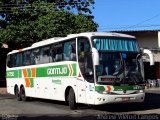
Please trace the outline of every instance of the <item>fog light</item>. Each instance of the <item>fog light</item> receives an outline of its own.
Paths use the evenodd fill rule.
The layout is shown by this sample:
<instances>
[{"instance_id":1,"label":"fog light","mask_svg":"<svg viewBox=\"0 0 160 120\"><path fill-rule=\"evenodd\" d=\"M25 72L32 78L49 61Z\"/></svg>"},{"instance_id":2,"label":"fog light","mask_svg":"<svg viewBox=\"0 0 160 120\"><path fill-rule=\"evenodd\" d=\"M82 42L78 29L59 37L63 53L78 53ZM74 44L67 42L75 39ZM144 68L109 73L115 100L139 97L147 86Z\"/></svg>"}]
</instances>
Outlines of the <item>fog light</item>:
<instances>
[{"instance_id":1,"label":"fog light","mask_svg":"<svg viewBox=\"0 0 160 120\"><path fill-rule=\"evenodd\" d=\"M139 93L144 93L144 90L139 90Z\"/></svg>"}]
</instances>

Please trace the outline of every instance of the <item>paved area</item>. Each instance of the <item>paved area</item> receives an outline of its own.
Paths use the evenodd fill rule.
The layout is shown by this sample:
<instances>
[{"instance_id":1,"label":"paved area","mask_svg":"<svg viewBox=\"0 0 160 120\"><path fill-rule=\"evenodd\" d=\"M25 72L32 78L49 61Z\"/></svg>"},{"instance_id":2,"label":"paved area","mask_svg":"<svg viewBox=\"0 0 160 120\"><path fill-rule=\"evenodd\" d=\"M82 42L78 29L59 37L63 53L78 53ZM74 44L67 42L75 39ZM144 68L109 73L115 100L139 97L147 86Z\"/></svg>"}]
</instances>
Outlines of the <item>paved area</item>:
<instances>
[{"instance_id":1,"label":"paved area","mask_svg":"<svg viewBox=\"0 0 160 120\"><path fill-rule=\"evenodd\" d=\"M141 103L121 104L109 104L99 106L95 106L89 107L85 105L79 105L78 109L76 110L70 110L68 106L68 105L63 102L57 101L48 100L40 99L33 99L29 101L25 102L21 101L17 101L14 96L8 95L0 95L0 107L1 105L0 114L0 119L7 120L31 120L29 119L38 120L50 120L55 119L64 120L75 120L73 119L80 120L99 120L116 119L120 119L120 120L124 119L128 120L129 119L150 120L155 119L153 120L157 120L160 119L160 94L155 93L153 91L150 93L146 92L146 98L144 102L145 103Z\"/></svg>"},{"instance_id":2,"label":"paved area","mask_svg":"<svg viewBox=\"0 0 160 120\"><path fill-rule=\"evenodd\" d=\"M29 101L25 102L21 101L17 101L13 95L6 94L6 88L0 88L0 107L1 105L0 114L0 119L7 120L31 120L29 119L36 120L50 120L54 119L65 120L63 119L71 120L69 119L74 120L74 119L78 120L82 119L84 120L88 120L88 119L92 120L117 119L138 119L142 120L146 119L149 120L153 119L156 120L160 119L160 88L152 88L146 89L146 98L144 102L144 103L123 104L115 104L107 105L95 106L89 107L85 105L79 105L78 110L70 110L68 106L64 102L48 100L38 99L33 99Z\"/></svg>"},{"instance_id":3,"label":"paved area","mask_svg":"<svg viewBox=\"0 0 160 120\"><path fill-rule=\"evenodd\" d=\"M149 92L150 91L156 91L160 93L160 87L154 87L150 88L146 88L145 91ZM4 87L0 87L0 94L7 94L7 89Z\"/></svg>"}]
</instances>

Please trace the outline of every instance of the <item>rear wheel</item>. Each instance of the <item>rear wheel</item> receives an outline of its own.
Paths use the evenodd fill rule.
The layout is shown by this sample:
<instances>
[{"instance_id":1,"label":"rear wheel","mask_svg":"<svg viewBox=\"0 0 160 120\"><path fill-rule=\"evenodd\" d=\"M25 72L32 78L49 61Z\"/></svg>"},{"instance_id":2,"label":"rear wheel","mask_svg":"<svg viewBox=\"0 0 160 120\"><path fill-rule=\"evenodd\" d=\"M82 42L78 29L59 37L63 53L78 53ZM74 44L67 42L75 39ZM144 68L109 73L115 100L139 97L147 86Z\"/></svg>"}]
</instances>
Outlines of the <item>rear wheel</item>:
<instances>
[{"instance_id":1,"label":"rear wheel","mask_svg":"<svg viewBox=\"0 0 160 120\"><path fill-rule=\"evenodd\" d=\"M73 89L71 88L69 91L68 100L70 109L74 110L75 109L77 108L75 98L75 94Z\"/></svg>"},{"instance_id":2,"label":"rear wheel","mask_svg":"<svg viewBox=\"0 0 160 120\"><path fill-rule=\"evenodd\" d=\"M20 94L22 101L27 101L27 97L26 96L24 87L21 87L20 92Z\"/></svg>"},{"instance_id":3,"label":"rear wheel","mask_svg":"<svg viewBox=\"0 0 160 120\"><path fill-rule=\"evenodd\" d=\"M16 87L15 90L15 95L17 100L20 101L21 101L20 93L18 87Z\"/></svg>"}]
</instances>

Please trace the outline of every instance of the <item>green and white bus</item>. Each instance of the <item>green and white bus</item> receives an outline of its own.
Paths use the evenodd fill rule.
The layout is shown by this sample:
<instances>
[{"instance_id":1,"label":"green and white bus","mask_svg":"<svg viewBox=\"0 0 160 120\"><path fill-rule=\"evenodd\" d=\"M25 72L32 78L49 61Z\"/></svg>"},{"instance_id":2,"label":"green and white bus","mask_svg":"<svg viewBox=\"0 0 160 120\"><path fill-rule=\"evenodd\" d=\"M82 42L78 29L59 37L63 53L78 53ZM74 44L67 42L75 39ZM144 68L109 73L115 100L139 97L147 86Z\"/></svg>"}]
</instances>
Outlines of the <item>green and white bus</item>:
<instances>
[{"instance_id":1,"label":"green and white bus","mask_svg":"<svg viewBox=\"0 0 160 120\"><path fill-rule=\"evenodd\" d=\"M8 93L16 95L17 100L21 100L25 101L30 97L47 99L63 101L67 101L71 109L75 109L77 104L77 103L81 103L93 105L97 105L111 103L120 103L139 102L143 102L145 97L145 91L144 93L145 85L144 74L142 56L142 50L140 50L135 37L128 35L116 33L88 32L89 33L71 34L66 37L62 38L53 38L39 42L35 43L31 46L23 49L10 51L7 56L7 69L6 73L7 83L7 89ZM151 64L155 64L154 63L152 54L148 51L143 50L149 55Z\"/></svg>"}]
</instances>

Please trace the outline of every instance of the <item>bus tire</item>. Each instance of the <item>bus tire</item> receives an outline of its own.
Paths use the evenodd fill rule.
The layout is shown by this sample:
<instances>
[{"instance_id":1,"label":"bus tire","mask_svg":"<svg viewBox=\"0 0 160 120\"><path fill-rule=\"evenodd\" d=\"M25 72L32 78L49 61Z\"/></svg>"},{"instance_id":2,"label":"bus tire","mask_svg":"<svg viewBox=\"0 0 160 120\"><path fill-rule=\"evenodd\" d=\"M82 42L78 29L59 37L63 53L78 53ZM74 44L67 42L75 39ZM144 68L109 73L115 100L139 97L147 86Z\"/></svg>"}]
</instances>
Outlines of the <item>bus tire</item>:
<instances>
[{"instance_id":1,"label":"bus tire","mask_svg":"<svg viewBox=\"0 0 160 120\"><path fill-rule=\"evenodd\" d=\"M21 98L19 90L17 86L15 88L15 94L17 101L21 101Z\"/></svg>"},{"instance_id":2,"label":"bus tire","mask_svg":"<svg viewBox=\"0 0 160 120\"><path fill-rule=\"evenodd\" d=\"M22 101L27 101L27 97L26 96L24 87L22 86L20 90L20 94Z\"/></svg>"},{"instance_id":3,"label":"bus tire","mask_svg":"<svg viewBox=\"0 0 160 120\"><path fill-rule=\"evenodd\" d=\"M71 88L69 91L68 100L70 109L73 110L77 108L75 98L75 94L73 89Z\"/></svg>"}]
</instances>

